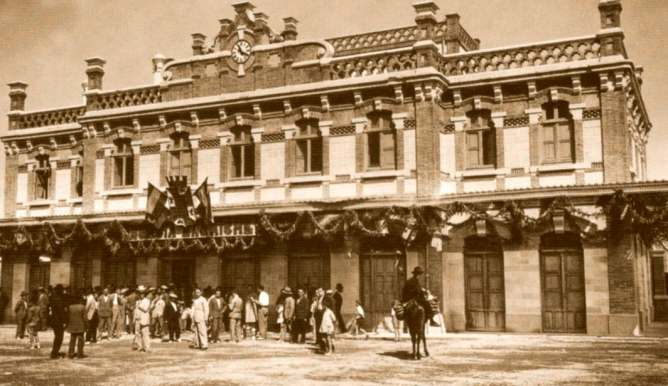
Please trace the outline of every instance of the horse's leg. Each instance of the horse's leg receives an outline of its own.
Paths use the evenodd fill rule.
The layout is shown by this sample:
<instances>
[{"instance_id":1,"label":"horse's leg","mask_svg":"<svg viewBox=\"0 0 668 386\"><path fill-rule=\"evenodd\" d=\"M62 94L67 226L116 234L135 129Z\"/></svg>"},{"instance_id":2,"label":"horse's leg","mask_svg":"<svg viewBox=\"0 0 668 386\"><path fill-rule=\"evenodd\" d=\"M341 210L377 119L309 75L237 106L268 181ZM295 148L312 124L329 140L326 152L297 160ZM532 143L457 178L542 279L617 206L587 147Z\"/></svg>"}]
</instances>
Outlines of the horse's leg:
<instances>
[{"instance_id":1,"label":"horse's leg","mask_svg":"<svg viewBox=\"0 0 668 386\"><path fill-rule=\"evenodd\" d=\"M425 357L429 357L429 355L430 355L428 351L426 338L426 334L423 332L422 337L424 349Z\"/></svg>"},{"instance_id":2,"label":"horse's leg","mask_svg":"<svg viewBox=\"0 0 668 386\"><path fill-rule=\"evenodd\" d=\"M409 326L409 332L411 337L412 349L411 357L414 359L416 359L416 337L414 332Z\"/></svg>"},{"instance_id":3,"label":"horse's leg","mask_svg":"<svg viewBox=\"0 0 668 386\"><path fill-rule=\"evenodd\" d=\"M419 360L421 359L420 346L420 331L418 330L416 334L416 347L416 359Z\"/></svg>"}]
</instances>

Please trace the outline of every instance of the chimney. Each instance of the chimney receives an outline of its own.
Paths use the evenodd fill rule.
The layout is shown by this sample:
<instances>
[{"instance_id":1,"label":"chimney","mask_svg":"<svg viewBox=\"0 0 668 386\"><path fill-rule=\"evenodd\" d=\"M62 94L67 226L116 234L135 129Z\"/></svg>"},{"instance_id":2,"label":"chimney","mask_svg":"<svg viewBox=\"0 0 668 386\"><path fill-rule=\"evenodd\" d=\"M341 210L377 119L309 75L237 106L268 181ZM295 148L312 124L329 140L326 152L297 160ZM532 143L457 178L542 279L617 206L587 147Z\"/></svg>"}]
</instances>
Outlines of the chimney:
<instances>
[{"instance_id":1,"label":"chimney","mask_svg":"<svg viewBox=\"0 0 668 386\"><path fill-rule=\"evenodd\" d=\"M16 81L8 84L10 90L9 94L10 98L10 111L23 111L25 108L25 100L27 96L26 89L29 85L25 83L20 81Z\"/></svg>"},{"instance_id":2,"label":"chimney","mask_svg":"<svg viewBox=\"0 0 668 386\"><path fill-rule=\"evenodd\" d=\"M93 57L85 60L87 66L86 73L88 77L88 90L102 90L102 79L104 75L104 65L107 64L105 60L99 57Z\"/></svg>"},{"instance_id":3,"label":"chimney","mask_svg":"<svg viewBox=\"0 0 668 386\"><path fill-rule=\"evenodd\" d=\"M153 84L159 84L163 82L163 77L164 65L167 59L161 54L156 54L152 60L153 64Z\"/></svg>"},{"instance_id":4,"label":"chimney","mask_svg":"<svg viewBox=\"0 0 668 386\"><path fill-rule=\"evenodd\" d=\"M244 14L248 11L251 11L256 8L253 4L247 1L243 1L236 3L232 4L237 14Z\"/></svg>"},{"instance_id":5,"label":"chimney","mask_svg":"<svg viewBox=\"0 0 668 386\"><path fill-rule=\"evenodd\" d=\"M439 8L434 1L429 0L427 1L423 1L413 4L413 6L417 14L415 20L419 30L418 40L432 40L434 26L437 25L436 12Z\"/></svg>"},{"instance_id":6,"label":"chimney","mask_svg":"<svg viewBox=\"0 0 668 386\"><path fill-rule=\"evenodd\" d=\"M253 30L254 30L255 36L257 40L257 44L269 44L268 22L268 18L269 18L266 14L261 12L256 12L258 13L254 13L255 23Z\"/></svg>"},{"instance_id":7,"label":"chimney","mask_svg":"<svg viewBox=\"0 0 668 386\"><path fill-rule=\"evenodd\" d=\"M451 54L460 52L460 48L459 35L461 30L460 19L460 15L456 14L450 14L446 16L446 31L445 35L446 39L446 46L447 54Z\"/></svg>"},{"instance_id":8,"label":"chimney","mask_svg":"<svg viewBox=\"0 0 668 386\"><path fill-rule=\"evenodd\" d=\"M597 35L601 45L601 55L605 56L624 55L624 50L623 44L624 34L621 28L621 23L620 16L622 9L621 0L600 0L599 7L601 23L601 30Z\"/></svg>"},{"instance_id":9,"label":"chimney","mask_svg":"<svg viewBox=\"0 0 668 386\"><path fill-rule=\"evenodd\" d=\"M230 30L229 32L230 27L233 23L233 21L229 19L225 18L220 20L219 21L221 27L218 35L219 41L219 46L221 51L225 48L227 41L228 36L230 35Z\"/></svg>"},{"instance_id":10,"label":"chimney","mask_svg":"<svg viewBox=\"0 0 668 386\"><path fill-rule=\"evenodd\" d=\"M200 33L194 33L196 34L192 34L193 41L192 46L193 52L193 56L201 55L204 53L206 41L206 36Z\"/></svg>"},{"instance_id":11,"label":"chimney","mask_svg":"<svg viewBox=\"0 0 668 386\"><path fill-rule=\"evenodd\" d=\"M285 25L284 30L281 34L286 41L292 40L296 40L298 33L297 28L298 20L293 17L288 17L283 19Z\"/></svg>"}]
</instances>

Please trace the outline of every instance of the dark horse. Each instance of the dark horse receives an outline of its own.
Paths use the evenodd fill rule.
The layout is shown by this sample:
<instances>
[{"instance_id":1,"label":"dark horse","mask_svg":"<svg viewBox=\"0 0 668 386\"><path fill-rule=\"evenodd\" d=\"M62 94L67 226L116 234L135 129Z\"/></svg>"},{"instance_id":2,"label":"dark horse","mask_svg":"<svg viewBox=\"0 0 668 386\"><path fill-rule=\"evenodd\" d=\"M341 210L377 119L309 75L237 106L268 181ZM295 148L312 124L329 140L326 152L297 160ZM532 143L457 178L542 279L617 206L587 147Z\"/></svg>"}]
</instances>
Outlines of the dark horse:
<instances>
[{"instance_id":1,"label":"dark horse","mask_svg":"<svg viewBox=\"0 0 668 386\"><path fill-rule=\"evenodd\" d=\"M412 358L418 361L421 357L420 350L420 343L422 340L424 347L424 356L429 358L429 353L427 347L425 332L425 310L417 301L412 300L404 307L404 320L408 328L411 337L412 347Z\"/></svg>"}]
</instances>

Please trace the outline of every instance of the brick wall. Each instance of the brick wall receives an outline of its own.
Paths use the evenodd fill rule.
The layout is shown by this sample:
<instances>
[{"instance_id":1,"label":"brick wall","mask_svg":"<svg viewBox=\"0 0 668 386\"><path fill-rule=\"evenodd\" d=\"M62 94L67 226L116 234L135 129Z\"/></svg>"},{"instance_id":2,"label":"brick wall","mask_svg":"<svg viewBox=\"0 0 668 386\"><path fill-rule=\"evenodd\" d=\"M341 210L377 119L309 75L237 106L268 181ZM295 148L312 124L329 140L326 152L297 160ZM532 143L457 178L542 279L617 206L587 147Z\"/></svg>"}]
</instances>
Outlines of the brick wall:
<instances>
[{"instance_id":1,"label":"brick wall","mask_svg":"<svg viewBox=\"0 0 668 386\"><path fill-rule=\"evenodd\" d=\"M601 127L603 142L603 155L605 183L631 182L629 169L631 157L630 150L630 144L626 124L626 105L625 94L621 91L601 92L601 106L602 110Z\"/></svg>"}]
</instances>

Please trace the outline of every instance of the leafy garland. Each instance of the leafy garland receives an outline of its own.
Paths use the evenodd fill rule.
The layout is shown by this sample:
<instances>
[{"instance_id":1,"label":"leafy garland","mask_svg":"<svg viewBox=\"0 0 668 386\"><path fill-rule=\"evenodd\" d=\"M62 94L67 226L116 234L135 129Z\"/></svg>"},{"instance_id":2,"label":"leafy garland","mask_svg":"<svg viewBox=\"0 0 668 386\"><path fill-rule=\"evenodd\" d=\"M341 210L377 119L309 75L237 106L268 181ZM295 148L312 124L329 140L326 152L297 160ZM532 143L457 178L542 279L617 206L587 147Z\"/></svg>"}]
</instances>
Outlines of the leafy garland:
<instances>
[{"instance_id":1,"label":"leafy garland","mask_svg":"<svg viewBox=\"0 0 668 386\"><path fill-rule=\"evenodd\" d=\"M392 233L406 235L412 240L418 232L432 237L448 227L464 227L481 220L505 224L511 231L514 237L521 237L523 231L544 225L558 213L568 217L583 218L589 220L606 217L608 222L606 237L616 238L626 232L638 235L646 246L650 247L661 242L668 242L668 193L628 194L618 190L611 196L602 196L597 204L599 210L595 213L588 213L576 208L568 197L558 197L544 200L538 217L528 216L517 201L506 201L492 209L473 204L459 202L434 206L391 207L375 209L353 210L349 209L337 214L315 214L310 211L299 212L292 221L285 221L281 215L271 215L261 210L258 216L259 227L275 240L288 240L303 226L312 227L314 235L330 238L341 233L356 232L364 236L379 237ZM94 242L101 242L113 256L125 245L133 255L197 251L221 253L225 250L240 248L247 251L257 245L255 236L238 236L233 239L207 234L196 238L132 240L132 236L119 221L115 220L97 233L91 232L81 218L72 227L59 235L53 225L47 222L43 223L40 229L30 232L23 226L18 226L10 237L0 238L0 252L28 249L42 253L56 254L65 246L74 247Z\"/></svg>"}]
</instances>

